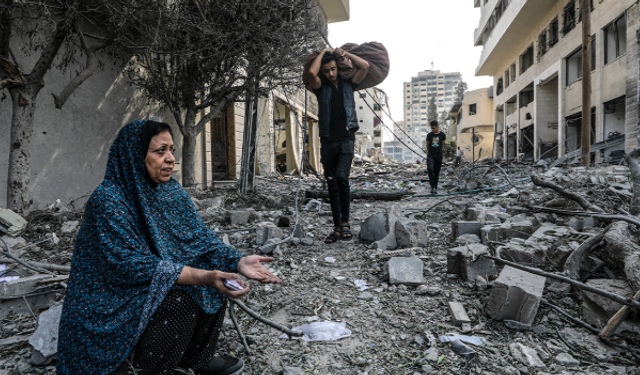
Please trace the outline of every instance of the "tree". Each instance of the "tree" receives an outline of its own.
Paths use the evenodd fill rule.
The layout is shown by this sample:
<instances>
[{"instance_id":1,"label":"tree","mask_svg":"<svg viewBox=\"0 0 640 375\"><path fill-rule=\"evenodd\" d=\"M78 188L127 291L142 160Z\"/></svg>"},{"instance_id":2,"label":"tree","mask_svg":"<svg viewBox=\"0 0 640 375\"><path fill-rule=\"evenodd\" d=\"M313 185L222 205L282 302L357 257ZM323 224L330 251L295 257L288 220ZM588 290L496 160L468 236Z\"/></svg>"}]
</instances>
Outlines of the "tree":
<instances>
[{"instance_id":1,"label":"tree","mask_svg":"<svg viewBox=\"0 0 640 375\"><path fill-rule=\"evenodd\" d=\"M433 95L430 100L428 104L427 113L427 120L430 124L430 122L435 120L436 122L438 119L437 106L435 101L436 99L436 95Z\"/></svg>"},{"instance_id":2,"label":"tree","mask_svg":"<svg viewBox=\"0 0 640 375\"><path fill-rule=\"evenodd\" d=\"M280 0L276 2L255 0L206 0L190 1L184 0L171 2L162 11L162 28L158 30L158 43L138 55L138 60L144 67L134 63L129 67L129 75L133 83L143 89L150 98L159 101L171 111L183 137L182 150L182 169L183 185L192 186L196 184L195 162L196 138L203 130L207 122L219 114L226 104L241 98L247 103L245 129L245 151L252 154L243 156L243 168L252 168L255 164L255 128L255 121L250 121L257 98L266 95L277 86L289 87L301 84L299 76L305 59L305 42L319 39L322 23L315 0Z\"/></svg>"},{"instance_id":3,"label":"tree","mask_svg":"<svg viewBox=\"0 0 640 375\"><path fill-rule=\"evenodd\" d=\"M60 110L74 90L95 73L100 64L99 58L118 59L117 46L133 39L139 33L135 30L145 27L145 22L154 11L146 8L148 1L71 0L35 1L0 0L0 90L7 89L12 105L7 193L8 208L25 215L30 212L32 201L29 191L31 168L30 150L38 94L45 85L44 75L52 69L58 69L64 72L73 67L77 72L60 94L54 96L54 106ZM84 64L76 60L83 55L85 59ZM26 61L35 59L35 64Z\"/></svg>"},{"instance_id":4,"label":"tree","mask_svg":"<svg viewBox=\"0 0 640 375\"><path fill-rule=\"evenodd\" d=\"M467 92L468 87L467 83L462 80L461 80L456 87L455 92L455 102L458 103L462 103L466 90Z\"/></svg>"},{"instance_id":5,"label":"tree","mask_svg":"<svg viewBox=\"0 0 640 375\"><path fill-rule=\"evenodd\" d=\"M449 124L448 122L449 114L447 110L443 110L438 120L438 121L440 125L440 130L446 134L447 134L447 138L451 136L448 134L449 130Z\"/></svg>"}]
</instances>

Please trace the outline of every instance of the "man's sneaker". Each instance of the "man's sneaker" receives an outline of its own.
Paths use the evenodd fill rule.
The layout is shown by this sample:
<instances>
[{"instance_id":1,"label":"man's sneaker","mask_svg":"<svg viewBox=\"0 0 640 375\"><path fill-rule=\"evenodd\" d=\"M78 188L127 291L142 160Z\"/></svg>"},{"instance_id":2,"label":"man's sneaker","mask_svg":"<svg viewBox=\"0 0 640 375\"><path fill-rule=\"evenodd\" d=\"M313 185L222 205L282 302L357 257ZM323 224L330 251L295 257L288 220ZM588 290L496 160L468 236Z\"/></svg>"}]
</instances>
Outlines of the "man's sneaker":
<instances>
[{"instance_id":1,"label":"man's sneaker","mask_svg":"<svg viewBox=\"0 0 640 375\"><path fill-rule=\"evenodd\" d=\"M215 357L205 366L195 371L196 375L236 375L241 373L244 367L244 363L241 359L230 357Z\"/></svg>"},{"instance_id":2,"label":"man's sneaker","mask_svg":"<svg viewBox=\"0 0 640 375\"><path fill-rule=\"evenodd\" d=\"M437 194L437 192L436 188L432 188L431 190L431 194Z\"/></svg>"}]
</instances>

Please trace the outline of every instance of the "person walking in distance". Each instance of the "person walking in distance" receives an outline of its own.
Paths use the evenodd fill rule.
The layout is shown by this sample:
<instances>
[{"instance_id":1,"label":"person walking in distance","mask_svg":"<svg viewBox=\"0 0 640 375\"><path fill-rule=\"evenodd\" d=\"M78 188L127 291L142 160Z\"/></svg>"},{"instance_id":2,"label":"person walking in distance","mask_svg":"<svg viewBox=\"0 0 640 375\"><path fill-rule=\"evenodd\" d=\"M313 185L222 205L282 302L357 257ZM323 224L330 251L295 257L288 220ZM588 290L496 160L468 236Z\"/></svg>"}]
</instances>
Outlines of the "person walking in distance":
<instances>
[{"instance_id":1,"label":"person walking in distance","mask_svg":"<svg viewBox=\"0 0 640 375\"><path fill-rule=\"evenodd\" d=\"M446 139L446 135L440 131L438 122L434 120L430 122L431 131L427 136L427 162L428 174L431 187L431 194L437 194L437 191L443 155L442 148Z\"/></svg>"},{"instance_id":2,"label":"person walking in distance","mask_svg":"<svg viewBox=\"0 0 640 375\"><path fill-rule=\"evenodd\" d=\"M463 152L460 147L459 145L457 148L456 154L455 165L456 167L460 165L462 156L463 156Z\"/></svg>"},{"instance_id":3,"label":"person walking in distance","mask_svg":"<svg viewBox=\"0 0 640 375\"><path fill-rule=\"evenodd\" d=\"M353 235L350 229L349 219L350 203L350 189L349 178L352 161L354 155L355 133L359 128L355 107L354 91L367 75L369 67L369 63L363 59L347 52L346 55L358 69L357 73L349 80L344 80L339 77L337 64L331 47L322 51L313 62L309 70L312 79L307 88L314 92L317 96L319 108L319 132L321 144L321 158L328 187L330 202L334 224L334 229L325 240L326 243L333 243L339 240L351 240Z\"/></svg>"}]
</instances>

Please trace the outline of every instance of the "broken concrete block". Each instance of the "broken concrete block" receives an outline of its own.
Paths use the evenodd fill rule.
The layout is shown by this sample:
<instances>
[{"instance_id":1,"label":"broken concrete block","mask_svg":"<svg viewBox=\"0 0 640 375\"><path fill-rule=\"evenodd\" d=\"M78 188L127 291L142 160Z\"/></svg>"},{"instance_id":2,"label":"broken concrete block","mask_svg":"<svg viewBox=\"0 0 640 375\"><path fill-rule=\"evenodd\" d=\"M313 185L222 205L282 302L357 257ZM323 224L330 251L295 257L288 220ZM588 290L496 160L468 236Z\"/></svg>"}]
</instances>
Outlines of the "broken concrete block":
<instances>
[{"instance_id":1,"label":"broken concrete block","mask_svg":"<svg viewBox=\"0 0 640 375\"><path fill-rule=\"evenodd\" d=\"M264 245L259 248L261 253L264 254L270 254L274 252L278 247L279 249L279 245L276 243L280 241L281 240L275 239L270 239L266 241Z\"/></svg>"},{"instance_id":2,"label":"broken concrete block","mask_svg":"<svg viewBox=\"0 0 640 375\"><path fill-rule=\"evenodd\" d=\"M484 255L489 255L488 247L481 244L470 244L450 249L447 253L447 273L460 275L465 280L475 280L478 275L487 278L491 275L498 274L493 260L481 256Z\"/></svg>"},{"instance_id":3,"label":"broken concrete block","mask_svg":"<svg viewBox=\"0 0 640 375\"><path fill-rule=\"evenodd\" d=\"M256 215L255 209L249 208L245 210L230 211L228 215L230 221L232 225L245 225L249 223L251 219L253 219Z\"/></svg>"},{"instance_id":4,"label":"broken concrete block","mask_svg":"<svg viewBox=\"0 0 640 375\"><path fill-rule=\"evenodd\" d=\"M405 285L419 285L424 284L423 269L423 264L421 260L417 258L395 257L389 260L387 264L389 276L389 283L392 285L404 284Z\"/></svg>"},{"instance_id":5,"label":"broken concrete block","mask_svg":"<svg viewBox=\"0 0 640 375\"><path fill-rule=\"evenodd\" d=\"M18 235L25 229L27 225L27 221L19 215L11 210L0 207L0 233L5 233L10 236L14 237Z\"/></svg>"},{"instance_id":6,"label":"broken concrete block","mask_svg":"<svg viewBox=\"0 0 640 375\"><path fill-rule=\"evenodd\" d=\"M4 319L9 316L15 314L31 314L31 312L51 306L55 299L56 293L54 292L36 295L37 296L26 297L27 305L21 296L33 293L38 282L42 280L50 279L53 276L47 275L36 275L34 276L22 277L16 280L0 283L0 298L11 298L0 303L0 319Z\"/></svg>"},{"instance_id":7,"label":"broken concrete block","mask_svg":"<svg viewBox=\"0 0 640 375\"><path fill-rule=\"evenodd\" d=\"M481 243L480 237L478 235L472 234L465 234L456 238L455 243L459 245L473 244L477 243Z\"/></svg>"},{"instance_id":8,"label":"broken concrete block","mask_svg":"<svg viewBox=\"0 0 640 375\"><path fill-rule=\"evenodd\" d=\"M580 231L579 232L583 230L583 221L575 217L571 217L566 221L565 225L569 227L576 231Z\"/></svg>"},{"instance_id":9,"label":"broken concrete block","mask_svg":"<svg viewBox=\"0 0 640 375\"><path fill-rule=\"evenodd\" d=\"M272 222L262 222L257 225L256 232L256 244L260 246L264 244L268 240L273 238L280 239L284 238L284 232Z\"/></svg>"},{"instance_id":10,"label":"broken concrete block","mask_svg":"<svg viewBox=\"0 0 640 375\"><path fill-rule=\"evenodd\" d=\"M479 238L481 234L481 228L486 225L495 224L500 224L500 221L495 221L487 223L483 223L476 221L454 221L451 223L452 229L452 240L456 241L455 240L459 237L466 234L472 234L477 235Z\"/></svg>"},{"instance_id":11,"label":"broken concrete block","mask_svg":"<svg viewBox=\"0 0 640 375\"><path fill-rule=\"evenodd\" d=\"M534 233L534 223L530 220L526 220L520 222L488 225L481 228L481 237L482 243L486 244L490 242L504 242L511 238L518 238L527 239L530 235Z\"/></svg>"},{"instance_id":12,"label":"broken concrete block","mask_svg":"<svg viewBox=\"0 0 640 375\"><path fill-rule=\"evenodd\" d=\"M411 237L409 237L413 243L408 247L416 247L414 246L426 247L429 243L429 230L425 222L418 220L409 220L407 221L403 220L401 225L410 233ZM399 247L405 247L402 245L398 244ZM397 230L396 235L397 237Z\"/></svg>"},{"instance_id":13,"label":"broken concrete block","mask_svg":"<svg viewBox=\"0 0 640 375\"><path fill-rule=\"evenodd\" d=\"M29 339L30 344L33 348L31 363L37 365L47 365L53 361L57 353L58 331L62 309L62 304L58 304L39 315L36 332Z\"/></svg>"},{"instance_id":14,"label":"broken concrete block","mask_svg":"<svg viewBox=\"0 0 640 375\"><path fill-rule=\"evenodd\" d=\"M621 304L591 292L584 291L584 301L582 305L583 317L586 322L599 328L604 327L608 321L622 306ZM608 279L591 279L586 282L587 285L624 297L631 298L634 293L626 280ZM625 319L617 329L618 332L628 331L632 331L639 328L637 324Z\"/></svg>"},{"instance_id":15,"label":"broken concrete block","mask_svg":"<svg viewBox=\"0 0 640 375\"><path fill-rule=\"evenodd\" d=\"M506 265L495 282L487 305L487 312L490 317L496 320L513 320L528 324L532 324L537 313L544 288L546 278L513 268Z\"/></svg>"},{"instance_id":16,"label":"broken concrete block","mask_svg":"<svg viewBox=\"0 0 640 375\"><path fill-rule=\"evenodd\" d=\"M470 331L470 325L471 321L463 306L460 302L452 302L454 301L448 303L449 313L450 311L454 325L464 327L465 325L469 326ZM463 331L464 333L464 328Z\"/></svg>"},{"instance_id":17,"label":"broken concrete block","mask_svg":"<svg viewBox=\"0 0 640 375\"><path fill-rule=\"evenodd\" d=\"M360 239L374 242L383 239L389 233L387 225L387 216L385 212L380 212L370 216L362 223L360 231Z\"/></svg>"},{"instance_id":18,"label":"broken concrete block","mask_svg":"<svg viewBox=\"0 0 640 375\"><path fill-rule=\"evenodd\" d=\"M408 248L413 246L416 244L416 240L409 228L401 221L397 220L394 226L394 235L395 233L397 247L404 248Z\"/></svg>"},{"instance_id":19,"label":"broken concrete block","mask_svg":"<svg viewBox=\"0 0 640 375\"><path fill-rule=\"evenodd\" d=\"M580 361L574 358L574 357L567 353L560 353L554 358L554 362L560 365L570 367L575 367L580 366Z\"/></svg>"},{"instance_id":20,"label":"broken concrete block","mask_svg":"<svg viewBox=\"0 0 640 375\"><path fill-rule=\"evenodd\" d=\"M535 350L520 343L512 343L508 346L513 357L526 366L530 367L539 368L545 368L546 366L540 358L538 354Z\"/></svg>"},{"instance_id":21,"label":"broken concrete block","mask_svg":"<svg viewBox=\"0 0 640 375\"><path fill-rule=\"evenodd\" d=\"M78 228L79 226L79 222L77 221L67 221L62 225L61 230L60 230L62 234L71 234L75 232Z\"/></svg>"}]
</instances>

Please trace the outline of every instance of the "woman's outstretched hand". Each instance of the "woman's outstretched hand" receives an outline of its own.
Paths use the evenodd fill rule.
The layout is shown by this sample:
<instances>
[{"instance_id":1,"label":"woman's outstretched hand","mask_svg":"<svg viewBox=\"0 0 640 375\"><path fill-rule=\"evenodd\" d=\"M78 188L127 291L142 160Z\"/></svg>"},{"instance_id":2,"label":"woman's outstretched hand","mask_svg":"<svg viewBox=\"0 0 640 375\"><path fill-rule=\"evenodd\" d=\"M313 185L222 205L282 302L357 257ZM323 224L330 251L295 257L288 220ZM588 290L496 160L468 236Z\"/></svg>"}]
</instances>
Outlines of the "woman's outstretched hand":
<instances>
[{"instance_id":1,"label":"woman's outstretched hand","mask_svg":"<svg viewBox=\"0 0 640 375\"><path fill-rule=\"evenodd\" d=\"M273 261L274 259L270 257L264 257L256 255L252 255L241 258L238 264L237 269L238 273L246 277L247 278L259 281L263 283L281 283L281 280L266 269L261 263L267 263Z\"/></svg>"}]
</instances>

